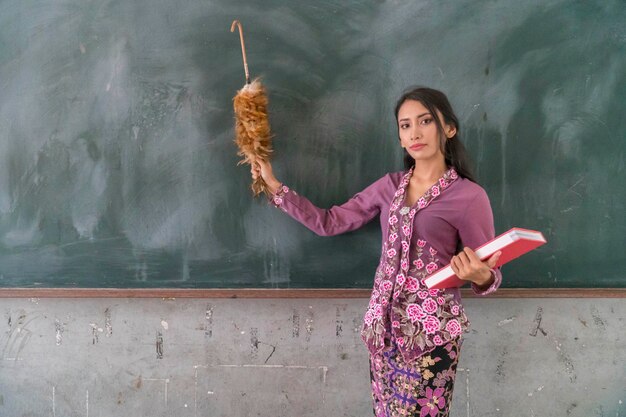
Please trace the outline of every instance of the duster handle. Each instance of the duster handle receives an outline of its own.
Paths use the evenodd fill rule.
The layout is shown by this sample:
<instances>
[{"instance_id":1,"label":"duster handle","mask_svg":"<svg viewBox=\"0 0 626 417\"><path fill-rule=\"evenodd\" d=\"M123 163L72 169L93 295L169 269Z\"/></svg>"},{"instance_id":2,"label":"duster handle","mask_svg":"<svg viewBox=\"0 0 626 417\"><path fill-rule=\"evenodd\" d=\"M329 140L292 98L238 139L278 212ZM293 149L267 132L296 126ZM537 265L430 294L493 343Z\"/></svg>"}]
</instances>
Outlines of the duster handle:
<instances>
[{"instance_id":1,"label":"duster handle","mask_svg":"<svg viewBox=\"0 0 626 417\"><path fill-rule=\"evenodd\" d=\"M244 40L243 33L242 25L241 24L238 20L234 20L232 23L231 28L231 33L235 31L235 26L238 26L240 37L241 46L244 66L245 73L246 79L246 84L250 84L250 79L247 61L247 59Z\"/></svg>"}]
</instances>

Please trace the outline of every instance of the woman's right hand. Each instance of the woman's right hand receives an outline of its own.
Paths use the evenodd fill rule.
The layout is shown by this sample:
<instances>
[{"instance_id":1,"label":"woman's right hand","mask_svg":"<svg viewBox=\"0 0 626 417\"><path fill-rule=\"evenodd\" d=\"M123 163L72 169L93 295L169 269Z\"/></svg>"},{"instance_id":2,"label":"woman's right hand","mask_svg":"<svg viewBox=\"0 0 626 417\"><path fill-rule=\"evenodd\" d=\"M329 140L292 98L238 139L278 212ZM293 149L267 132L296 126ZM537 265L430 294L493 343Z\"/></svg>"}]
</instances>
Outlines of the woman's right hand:
<instances>
[{"instance_id":1,"label":"woman's right hand","mask_svg":"<svg viewBox=\"0 0 626 417\"><path fill-rule=\"evenodd\" d=\"M253 180L257 180L258 177L262 178L267 185L271 193L274 195L281 185L281 184L276 178L273 173L272 167L270 161L264 161L260 159L257 159L251 163L251 174Z\"/></svg>"}]
</instances>

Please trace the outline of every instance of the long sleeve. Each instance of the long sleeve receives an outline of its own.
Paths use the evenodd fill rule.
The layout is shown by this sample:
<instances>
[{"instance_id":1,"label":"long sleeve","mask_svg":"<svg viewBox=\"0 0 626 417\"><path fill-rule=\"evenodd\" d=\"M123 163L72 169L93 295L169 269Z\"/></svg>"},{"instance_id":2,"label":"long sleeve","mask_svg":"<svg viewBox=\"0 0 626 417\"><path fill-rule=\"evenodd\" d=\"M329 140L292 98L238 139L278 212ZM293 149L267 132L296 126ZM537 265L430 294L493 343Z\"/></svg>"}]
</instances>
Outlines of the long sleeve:
<instances>
[{"instance_id":1,"label":"long sleeve","mask_svg":"<svg viewBox=\"0 0 626 417\"><path fill-rule=\"evenodd\" d=\"M463 245L472 249L477 248L495 237L492 209L486 192L480 188L478 193L467 207L463 218L458 226L459 235ZM499 268L491 269L494 276L494 282L487 288L483 289L472 283L472 288L475 293L479 295L486 295L496 291L502 281L502 275Z\"/></svg>"},{"instance_id":2,"label":"long sleeve","mask_svg":"<svg viewBox=\"0 0 626 417\"><path fill-rule=\"evenodd\" d=\"M383 194L389 189L396 189L388 186L392 183L388 174L355 195L344 204L327 209L320 208L311 203L308 199L296 193L285 185L281 186L274 196L270 198L270 202L275 206L281 209L315 233L321 236L331 236L355 230L367 223L380 213L383 200Z\"/></svg>"}]
</instances>

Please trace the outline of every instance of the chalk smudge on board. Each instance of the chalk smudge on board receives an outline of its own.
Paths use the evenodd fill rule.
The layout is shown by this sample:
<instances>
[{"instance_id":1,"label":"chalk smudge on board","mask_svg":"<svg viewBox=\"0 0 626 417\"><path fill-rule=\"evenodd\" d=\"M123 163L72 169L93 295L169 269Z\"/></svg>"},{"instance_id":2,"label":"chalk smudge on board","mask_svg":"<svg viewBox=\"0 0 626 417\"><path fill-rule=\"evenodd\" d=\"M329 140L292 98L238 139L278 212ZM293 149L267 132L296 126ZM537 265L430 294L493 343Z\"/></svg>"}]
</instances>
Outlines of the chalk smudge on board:
<instances>
[{"instance_id":1,"label":"chalk smudge on board","mask_svg":"<svg viewBox=\"0 0 626 417\"><path fill-rule=\"evenodd\" d=\"M210 304L206 306L205 319L205 336L209 338L213 337L212 336L213 328L212 330L213 324L213 318L212 320L213 312L213 308Z\"/></svg>"},{"instance_id":2,"label":"chalk smudge on board","mask_svg":"<svg viewBox=\"0 0 626 417\"><path fill-rule=\"evenodd\" d=\"M591 307L591 314L593 318L594 324L598 327L599 327L603 330L607 329L606 328L604 320L600 317L599 311L595 307Z\"/></svg>"},{"instance_id":3,"label":"chalk smudge on board","mask_svg":"<svg viewBox=\"0 0 626 417\"><path fill-rule=\"evenodd\" d=\"M258 352L259 343L258 336L258 328L251 328L250 333L251 352L251 356L256 359Z\"/></svg>"},{"instance_id":4,"label":"chalk smudge on board","mask_svg":"<svg viewBox=\"0 0 626 417\"><path fill-rule=\"evenodd\" d=\"M359 333L361 332L363 324L361 317L354 317L353 320L353 332L358 334Z\"/></svg>"},{"instance_id":5,"label":"chalk smudge on board","mask_svg":"<svg viewBox=\"0 0 626 417\"><path fill-rule=\"evenodd\" d=\"M95 323L90 323L90 327L92 328L92 344L94 345L98 343L99 341L99 333L102 333L103 331L104 330Z\"/></svg>"},{"instance_id":6,"label":"chalk smudge on board","mask_svg":"<svg viewBox=\"0 0 626 417\"><path fill-rule=\"evenodd\" d=\"M64 325L60 320L56 319L55 320L55 331L56 345L59 346L62 344L62 341L64 329Z\"/></svg>"},{"instance_id":7,"label":"chalk smudge on board","mask_svg":"<svg viewBox=\"0 0 626 417\"><path fill-rule=\"evenodd\" d=\"M12 319L10 309L7 309L5 315L5 317L7 318L7 322L8 330L4 333L9 334L10 334L12 329Z\"/></svg>"},{"instance_id":8,"label":"chalk smudge on board","mask_svg":"<svg viewBox=\"0 0 626 417\"><path fill-rule=\"evenodd\" d=\"M341 318L341 310L339 306L336 309L336 334L337 338L342 336L343 328L343 321Z\"/></svg>"},{"instance_id":9,"label":"chalk smudge on board","mask_svg":"<svg viewBox=\"0 0 626 417\"><path fill-rule=\"evenodd\" d=\"M503 382L505 378L505 375L504 366L506 362L506 358L508 354L508 348L504 347L501 354L498 359L497 361L496 370L496 376L495 378L496 382Z\"/></svg>"},{"instance_id":10,"label":"chalk smudge on board","mask_svg":"<svg viewBox=\"0 0 626 417\"><path fill-rule=\"evenodd\" d=\"M300 333L300 317L298 312L294 308L292 315L292 325L293 323L292 332L292 337L294 338L298 338Z\"/></svg>"},{"instance_id":11,"label":"chalk smudge on board","mask_svg":"<svg viewBox=\"0 0 626 417\"><path fill-rule=\"evenodd\" d=\"M156 355L157 359L163 359L163 335L162 333L159 329L156 333Z\"/></svg>"},{"instance_id":12,"label":"chalk smudge on board","mask_svg":"<svg viewBox=\"0 0 626 417\"><path fill-rule=\"evenodd\" d=\"M32 336L32 332L26 327L38 316L31 317L28 321L25 311L21 310L14 327L11 328L8 334L6 343L2 353L2 358L5 360L15 360L13 361L21 360L19 357L20 353Z\"/></svg>"},{"instance_id":13,"label":"chalk smudge on board","mask_svg":"<svg viewBox=\"0 0 626 417\"><path fill-rule=\"evenodd\" d=\"M105 324L106 334L105 332L106 337L111 337L113 332L112 328L111 315L110 308L106 308L105 311Z\"/></svg>"},{"instance_id":14,"label":"chalk smudge on board","mask_svg":"<svg viewBox=\"0 0 626 417\"><path fill-rule=\"evenodd\" d=\"M562 344L555 338L554 340L556 348L559 354L560 359L564 363L566 371L569 375L570 382L576 382L577 376L574 371L574 367L573 363L571 359L561 348Z\"/></svg>"},{"instance_id":15,"label":"chalk smudge on board","mask_svg":"<svg viewBox=\"0 0 626 417\"><path fill-rule=\"evenodd\" d=\"M538 331L542 331L540 332L545 336L547 336L547 332L546 332L541 328L541 324L543 311L542 307L538 307L535 318L534 323L535 323L535 327L531 330L530 335L534 337L536 336Z\"/></svg>"},{"instance_id":16,"label":"chalk smudge on board","mask_svg":"<svg viewBox=\"0 0 626 417\"><path fill-rule=\"evenodd\" d=\"M516 318L517 317L513 316L503 320L502 319L499 323L498 321L498 326L500 327L506 324L513 322Z\"/></svg>"},{"instance_id":17,"label":"chalk smudge on board","mask_svg":"<svg viewBox=\"0 0 626 417\"><path fill-rule=\"evenodd\" d=\"M314 315L312 310L312 306L309 306L309 311L307 315L305 327L306 331L306 338L305 338L307 342L310 342L312 332L314 328L313 325L314 319L313 321Z\"/></svg>"},{"instance_id":18,"label":"chalk smudge on board","mask_svg":"<svg viewBox=\"0 0 626 417\"><path fill-rule=\"evenodd\" d=\"M277 347L274 345L260 341L258 337L258 328L251 328L250 333L251 353L251 357L254 359L258 358L259 348L260 345L264 345L268 346L272 349L267 357L264 362L266 364L275 352Z\"/></svg>"}]
</instances>

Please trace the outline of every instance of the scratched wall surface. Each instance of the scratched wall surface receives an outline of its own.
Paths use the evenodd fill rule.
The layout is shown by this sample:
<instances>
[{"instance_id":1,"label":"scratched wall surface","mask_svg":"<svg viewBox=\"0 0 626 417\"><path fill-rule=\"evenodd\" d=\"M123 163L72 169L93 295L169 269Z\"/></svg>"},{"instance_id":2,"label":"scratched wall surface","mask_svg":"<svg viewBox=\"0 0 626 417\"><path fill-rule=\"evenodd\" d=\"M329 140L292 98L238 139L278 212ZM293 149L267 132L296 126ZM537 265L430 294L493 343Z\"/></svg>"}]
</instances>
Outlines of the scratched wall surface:
<instances>
[{"instance_id":1,"label":"scratched wall surface","mask_svg":"<svg viewBox=\"0 0 626 417\"><path fill-rule=\"evenodd\" d=\"M231 98L244 82L238 36L228 31L234 17L244 22L251 74L262 76L269 90L271 118L275 136L275 169L281 179L323 207L342 202L384 173L402 169L392 109L396 98L408 84L426 84L446 91L457 111L466 143L476 161L479 178L491 196L498 232L516 225L543 230L551 244L512 266L505 287L623 286L626 267L624 161L626 122L626 10L622 0L460 1L379 1L189 0L182 2L146 0L3 0L0 9L0 287L370 287L381 238L376 226L342 237L321 239L249 195L249 172L236 164Z\"/></svg>"},{"instance_id":2,"label":"scratched wall surface","mask_svg":"<svg viewBox=\"0 0 626 417\"><path fill-rule=\"evenodd\" d=\"M364 300L188 300L108 299L89 300L3 299L0 326L0 416L104 417L121 415L154 417L161 416L371 416L367 354L358 337ZM626 351L623 347L626 330L626 303L620 300L582 299L545 299L489 300L469 299L466 303L473 325L463 344L451 417L487 416L626 417Z\"/></svg>"}]
</instances>

